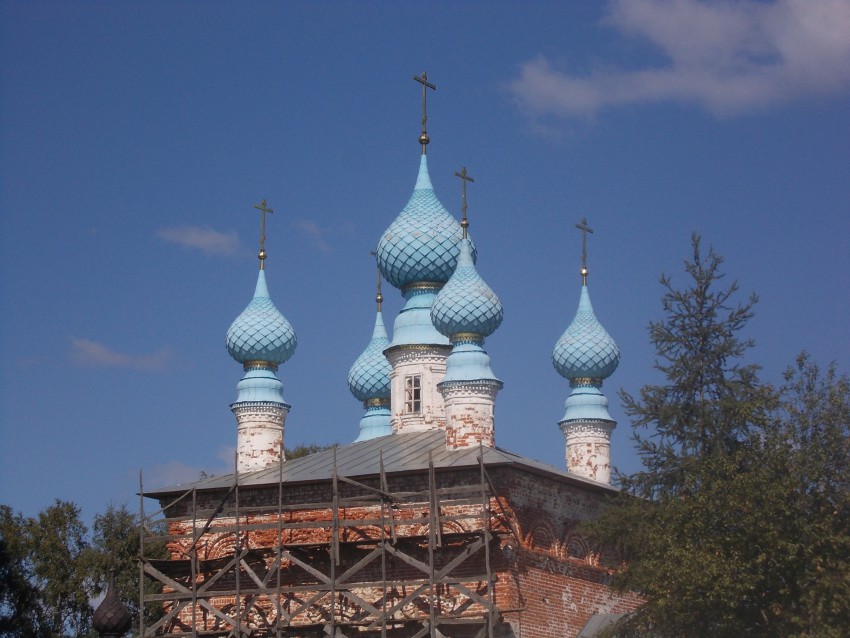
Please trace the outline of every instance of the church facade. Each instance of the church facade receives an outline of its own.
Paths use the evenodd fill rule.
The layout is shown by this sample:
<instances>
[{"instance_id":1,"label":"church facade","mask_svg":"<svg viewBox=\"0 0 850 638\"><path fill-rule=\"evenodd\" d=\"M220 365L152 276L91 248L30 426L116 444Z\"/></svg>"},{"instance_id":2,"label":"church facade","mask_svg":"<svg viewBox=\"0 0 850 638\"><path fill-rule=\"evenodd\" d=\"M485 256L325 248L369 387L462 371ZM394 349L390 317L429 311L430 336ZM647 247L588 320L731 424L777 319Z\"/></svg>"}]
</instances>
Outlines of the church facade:
<instances>
[{"instance_id":1,"label":"church facade","mask_svg":"<svg viewBox=\"0 0 850 638\"><path fill-rule=\"evenodd\" d=\"M469 237L465 185L473 179L463 169L464 201L460 223L439 202L428 172L425 96L430 85L423 73L423 125L418 175L411 199L379 239L376 254L379 271L375 328L367 347L349 371L349 388L365 409L356 442L292 460L284 459L284 426L289 409L277 371L295 352L296 332L271 301L266 281L264 236L261 242L260 269L253 299L227 332L228 351L245 371L231 408L237 420L237 471L232 475L144 493L159 502L168 533L155 539L168 542L169 560L141 559L142 573L162 584L163 593L144 596L143 605L163 605L163 617L139 630L143 636L275 636L559 638L592 635L594 628L638 607L639 597L611 592L606 561L581 538L580 523L596 515L610 488L610 433L614 426L600 387L620 361L617 346L595 317L588 292L585 257L577 315L554 347L553 364L572 387L560 425L565 437L565 468L555 468L496 447L495 403L503 383L494 375L484 343L502 323L502 303L477 271L477 248ZM381 280L399 289L406 301L388 336L381 312Z\"/></svg>"}]
</instances>

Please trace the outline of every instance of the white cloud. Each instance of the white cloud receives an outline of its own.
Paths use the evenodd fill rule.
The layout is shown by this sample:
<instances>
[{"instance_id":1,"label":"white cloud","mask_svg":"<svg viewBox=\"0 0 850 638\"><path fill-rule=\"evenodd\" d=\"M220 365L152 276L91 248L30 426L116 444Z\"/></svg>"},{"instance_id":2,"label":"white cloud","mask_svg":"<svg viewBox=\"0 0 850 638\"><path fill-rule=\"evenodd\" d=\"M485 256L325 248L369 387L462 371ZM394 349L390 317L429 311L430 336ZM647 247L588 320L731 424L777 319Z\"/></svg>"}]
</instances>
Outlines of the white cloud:
<instances>
[{"instance_id":1,"label":"white cloud","mask_svg":"<svg viewBox=\"0 0 850 638\"><path fill-rule=\"evenodd\" d=\"M211 228L188 225L164 228L157 231L157 236L170 243L177 244L186 248L198 249L209 255L230 255L235 253L239 244L237 234L233 231L222 233Z\"/></svg>"},{"instance_id":2,"label":"white cloud","mask_svg":"<svg viewBox=\"0 0 850 638\"><path fill-rule=\"evenodd\" d=\"M211 471L217 475L233 473L236 459L236 446L221 446L216 454L216 458L223 464L222 468Z\"/></svg>"},{"instance_id":3,"label":"white cloud","mask_svg":"<svg viewBox=\"0 0 850 638\"><path fill-rule=\"evenodd\" d=\"M145 489L153 489L193 483L201 479L202 473L202 469L173 461L161 464L159 464L144 472L143 477Z\"/></svg>"},{"instance_id":4,"label":"white cloud","mask_svg":"<svg viewBox=\"0 0 850 638\"><path fill-rule=\"evenodd\" d=\"M827 94L850 89L850 0L779 0L770 3L755 0L706 2L701 0L612 0L604 24L661 51L666 59L665 65L625 70L597 69L583 76L554 68L543 56L526 62L508 88L523 109L533 116L552 115L560 117L591 116L601 109L621 105L666 102L693 103L717 115L731 115L811 94Z\"/></svg>"},{"instance_id":5,"label":"white cloud","mask_svg":"<svg viewBox=\"0 0 850 638\"><path fill-rule=\"evenodd\" d=\"M133 355L119 352L112 350L103 344L92 340L72 338L72 360L78 364L93 367L114 367L141 370L154 370L163 369L171 356L170 350L166 348L151 354Z\"/></svg>"},{"instance_id":6,"label":"white cloud","mask_svg":"<svg viewBox=\"0 0 850 638\"><path fill-rule=\"evenodd\" d=\"M222 476L234 473L235 450L234 446L220 448L216 457L222 464L218 466L209 466L205 468L192 466L173 461L156 465L145 471L144 476L145 489L150 489L194 483L203 477Z\"/></svg>"},{"instance_id":7,"label":"white cloud","mask_svg":"<svg viewBox=\"0 0 850 638\"><path fill-rule=\"evenodd\" d=\"M331 247L325 238L328 231L322 228L314 222L309 220L297 219L294 223L298 229L312 238L315 244L316 248L323 252L327 253L331 252Z\"/></svg>"}]
</instances>

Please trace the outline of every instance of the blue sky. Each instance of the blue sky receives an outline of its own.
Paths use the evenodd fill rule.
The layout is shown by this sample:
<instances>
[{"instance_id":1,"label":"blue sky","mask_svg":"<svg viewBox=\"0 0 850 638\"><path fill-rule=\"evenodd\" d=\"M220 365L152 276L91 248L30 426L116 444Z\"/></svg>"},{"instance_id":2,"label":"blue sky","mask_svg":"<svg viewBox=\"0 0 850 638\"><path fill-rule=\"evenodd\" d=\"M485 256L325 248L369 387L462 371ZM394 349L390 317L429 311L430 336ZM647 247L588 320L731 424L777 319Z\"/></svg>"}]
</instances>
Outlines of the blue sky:
<instances>
[{"instance_id":1,"label":"blue sky","mask_svg":"<svg viewBox=\"0 0 850 638\"><path fill-rule=\"evenodd\" d=\"M279 372L291 408L286 444L351 442L363 409L346 389L347 370L369 340L374 317L374 264L369 252L406 202L416 181L421 90L411 77L426 70L438 89L429 96L429 167L442 204L459 217L461 190L453 172L465 165L476 181L469 189L470 230L479 250L478 270L503 301L506 320L485 345L505 386L496 403L497 444L563 468L564 443L557 426L569 388L550 365L551 349L576 312L582 235L573 226L585 216L595 231L588 241L589 285L596 314L621 347L621 367L604 385L616 420L612 459L623 470L637 467L616 390L658 381L646 324L661 315L659 273L685 285L681 266L694 230L726 258L726 273L761 298L747 334L758 342L751 356L773 382L801 349L847 370L850 254L850 5L846 0L559 2L363 2L9 2L0 3L0 165L3 248L0 261L2 339L0 501L31 515L57 498L75 500L88 518L111 502L135 507L140 467L148 487L230 471L236 432L230 409L242 371L224 350L224 332L250 299L256 279L259 220L253 205L265 197L275 210L267 225L267 272L272 298L297 331L299 348ZM385 318L389 326L401 305L401 294L385 284Z\"/></svg>"}]
</instances>

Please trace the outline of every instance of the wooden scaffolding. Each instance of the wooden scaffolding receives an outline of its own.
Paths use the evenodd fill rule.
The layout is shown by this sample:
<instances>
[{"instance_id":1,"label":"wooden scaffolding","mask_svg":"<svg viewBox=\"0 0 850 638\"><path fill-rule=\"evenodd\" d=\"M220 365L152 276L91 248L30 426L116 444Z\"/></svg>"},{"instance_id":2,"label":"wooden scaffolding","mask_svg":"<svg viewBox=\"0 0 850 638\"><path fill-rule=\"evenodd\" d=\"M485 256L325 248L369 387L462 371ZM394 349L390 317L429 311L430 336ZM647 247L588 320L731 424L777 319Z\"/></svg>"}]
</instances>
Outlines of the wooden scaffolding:
<instances>
[{"instance_id":1,"label":"wooden scaffolding","mask_svg":"<svg viewBox=\"0 0 850 638\"><path fill-rule=\"evenodd\" d=\"M426 490L391 491L381 458L379 474L361 482L338 474L335 452L329 502L294 503L284 497L288 488L281 476L276 485L242 487L240 501L239 474L214 506L207 497L201 507L198 489L187 490L153 514L145 514L141 498L140 608L161 603L164 615L147 626L141 613L140 636L193 637L201 636L276 637L440 638L445 637L493 638L496 625L507 609L499 609L492 564L500 536L516 533L479 455L479 471L466 471L467 484L458 484L458 473L438 474L429 458ZM276 490L277 505L246 503L257 490ZM165 542L172 558L165 560L146 557L145 547ZM145 578L161 584L161 593L145 593ZM168 532L155 534L153 522L166 520ZM426 479L420 472L420 487Z\"/></svg>"}]
</instances>

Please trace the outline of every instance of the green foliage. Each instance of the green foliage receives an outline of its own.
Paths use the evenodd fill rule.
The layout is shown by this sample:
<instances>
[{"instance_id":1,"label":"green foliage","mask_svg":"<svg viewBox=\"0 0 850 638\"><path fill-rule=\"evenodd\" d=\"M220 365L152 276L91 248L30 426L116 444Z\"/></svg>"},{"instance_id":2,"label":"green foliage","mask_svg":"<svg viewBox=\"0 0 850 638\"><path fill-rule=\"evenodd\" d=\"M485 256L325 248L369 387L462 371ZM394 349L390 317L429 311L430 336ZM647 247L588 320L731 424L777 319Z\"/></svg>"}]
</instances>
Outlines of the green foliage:
<instances>
[{"instance_id":1,"label":"green foliage","mask_svg":"<svg viewBox=\"0 0 850 638\"><path fill-rule=\"evenodd\" d=\"M679 292L663 277L665 319L649 327L667 384L642 388L639 399L624 395L645 469L620 481L626 489L587 529L592 539L616 556L614 587L641 592L647 602L617 628L617 636L693 636L836 637L846 635L850 620L850 383L831 366L823 373L803 355L786 375L784 386L778 390L758 383L756 368L740 361L750 344L737 336L752 313L752 303L730 305L736 286L716 291L721 260L711 250L704 260L694 237L694 260L686 263L692 286Z\"/></svg>"},{"instance_id":2,"label":"green foliage","mask_svg":"<svg viewBox=\"0 0 850 638\"><path fill-rule=\"evenodd\" d=\"M781 405L773 428L766 439L765 452L770 454L770 462L788 475L785 481L791 488L784 495L789 504L789 515L796 517L799 528L796 538L797 571L793 574L800 598L793 600L782 610L785 621L807 636L845 636L850 623L850 381L846 375L840 375L833 363L823 372L802 353L793 367L786 372Z\"/></svg>"},{"instance_id":3,"label":"green foliage","mask_svg":"<svg viewBox=\"0 0 850 638\"><path fill-rule=\"evenodd\" d=\"M92 540L90 549L86 557L86 567L92 575L95 595L105 591L109 583L110 574L113 574L118 595L133 617L133 630L138 628L139 600L139 571L140 539L138 520L138 515L132 513L123 505L119 507L110 504L104 512L95 516L92 527ZM168 553L165 543L152 544L148 542L145 547L145 557L167 559ZM146 624L150 624L162 615L161 605L150 605L145 608ZM161 593L161 584L146 577L145 583L146 593Z\"/></svg>"},{"instance_id":4,"label":"green foliage","mask_svg":"<svg viewBox=\"0 0 850 638\"><path fill-rule=\"evenodd\" d=\"M128 602L138 598L138 561L140 541L137 520L137 516L129 512L125 506L117 508L110 504L104 513L95 516L92 529L92 544L87 563L95 577L95 593L105 592L109 582L110 573L114 573L115 582L120 598Z\"/></svg>"},{"instance_id":5,"label":"green foliage","mask_svg":"<svg viewBox=\"0 0 850 638\"><path fill-rule=\"evenodd\" d=\"M677 494L688 487L692 462L708 454L730 452L747 434L753 425L763 422L771 401L772 389L761 386L757 378L758 366L743 363L742 358L753 345L752 340L740 338L739 334L751 317L757 299L754 294L744 304L733 301L739 287L735 281L725 288L719 287L724 277L720 269L723 259L711 249L703 256L699 236L692 237L692 260L685 260L685 270L691 279L690 287L680 290L674 287L671 278L663 274L660 280L665 289L662 301L665 317L649 324L650 337L658 356L655 366L665 377L666 384L643 386L638 399L623 391L621 398L634 427L633 439L646 470L620 479L624 488L645 498L661 494Z\"/></svg>"},{"instance_id":6,"label":"green foliage","mask_svg":"<svg viewBox=\"0 0 850 638\"><path fill-rule=\"evenodd\" d=\"M56 500L54 504L41 511L35 518L25 521L25 532L28 545L28 559L32 566L33 581L40 593L42 612L49 631L52 635L81 635L87 632L91 623L92 609L89 603L91 584L86 568L85 554L88 547L87 528L80 518L80 509L71 502Z\"/></svg>"},{"instance_id":7,"label":"green foliage","mask_svg":"<svg viewBox=\"0 0 850 638\"><path fill-rule=\"evenodd\" d=\"M123 507L108 506L105 512L95 516L91 534L80 518L80 509L72 503L58 500L31 519L15 513L7 505L0 505L0 635L24 638L96 635L91 625L93 612L91 601L106 589L110 573L114 573L119 596L134 617L134 627L138 626L139 574L138 564L139 542L138 518ZM146 557L165 558L167 554L165 544L146 546ZM162 609L151 607L145 610L149 622L157 618ZM146 586L153 593L158 585L146 579Z\"/></svg>"},{"instance_id":8,"label":"green foliage","mask_svg":"<svg viewBox=\"0 0 850 638\"><path fill-rule=\"evenodd\" d=\"M0 505L0 635L15 638L31 637L43 635L39 628L43 626L39 601L39 592L33 583L32 566L30 562L24 519L20 514L16 514L6 505Z\"/></svg>"},{"instance_id":9,"label":"green foliage","mask_svg":"<svg viewBox=\"0 0 850 638\"><path fill-rule=\"evenodd\" d=\"M337 444L325 445L312 444L308 445L300 445L290 449L285 449L285 458L288 460L292 460L313 454L317 452L333 448Z\"/></svg>"}]
</instances>

